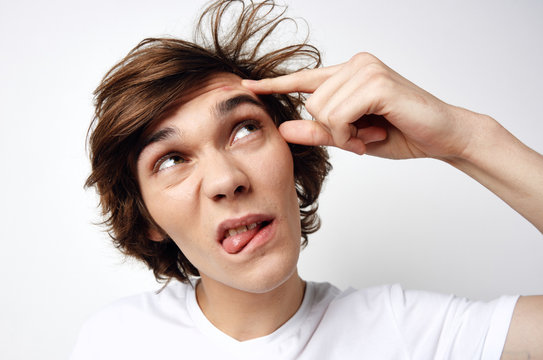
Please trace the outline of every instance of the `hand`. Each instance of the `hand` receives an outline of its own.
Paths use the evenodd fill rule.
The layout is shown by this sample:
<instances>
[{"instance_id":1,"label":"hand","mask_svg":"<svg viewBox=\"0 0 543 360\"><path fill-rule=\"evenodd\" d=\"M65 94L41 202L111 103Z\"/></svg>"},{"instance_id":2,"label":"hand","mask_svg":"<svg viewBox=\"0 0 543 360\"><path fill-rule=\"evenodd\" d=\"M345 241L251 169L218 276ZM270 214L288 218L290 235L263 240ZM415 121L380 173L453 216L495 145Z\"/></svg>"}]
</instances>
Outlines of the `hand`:
<instances>
[{"instance_id":1,"label":"hand","mask_svg":"<svg viewBox=\"0 0 543 360\"><path fill-rule=\"evenodd\" d=\"M306 108L316 121L292 119L281 124L279 130L287 142L309 145L331 145L360 154L368 154L395 159L425 157L438 158L460 169L496 194L543 232L543 157L518 140L491 117L446 104L402 77L369 53L360 53L344 64L312 70L306 70L284 76L256 81L243 80L242 84L258 94L302 92L313 93L306 103Z\"/></svg>"},{"instance_id":2,"label":"hand","mask_svg":"<svg viewBox=\"0 0 543 360\"><path fill-rule=\"evenodd\" d=\"M445 158L462 154L466 148L473 131L469 129L470 119L478 115L465 110L448 105L410 82L392 70L372 55L360 52L347 62L339 65L317 69L303 71L279 77L254 81L243 80L242 84L258 94L303 92L312 94L306 103L306 109L316 120L294 120L283 123L280 127L280 132L288 142L309 145L331 145L360 154L366 153L387 158L405 158L428 157Z\"/></svg>"}]
</instances>

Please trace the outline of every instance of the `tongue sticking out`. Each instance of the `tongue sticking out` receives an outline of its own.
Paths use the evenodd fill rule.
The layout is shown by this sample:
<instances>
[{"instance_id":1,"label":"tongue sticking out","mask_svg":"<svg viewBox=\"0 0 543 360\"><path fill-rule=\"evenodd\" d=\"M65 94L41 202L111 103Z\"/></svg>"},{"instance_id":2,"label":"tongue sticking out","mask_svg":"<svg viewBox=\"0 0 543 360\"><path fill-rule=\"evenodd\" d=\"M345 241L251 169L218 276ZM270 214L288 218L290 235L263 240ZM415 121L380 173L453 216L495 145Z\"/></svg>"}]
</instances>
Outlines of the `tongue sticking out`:
<instances>
[{"instance_id":1,"label":"tongue sticking out","mask_svg":"<svg viewBox=\"0 0 543 360\"><path fill-rule=\"evenodd\" d=\"M254 228L237 234L226 237L222 242L223 247L228 253L233 254L240 252L251 240L259 231L261 227L260 225Z\"/></svg>"}]
</instances>

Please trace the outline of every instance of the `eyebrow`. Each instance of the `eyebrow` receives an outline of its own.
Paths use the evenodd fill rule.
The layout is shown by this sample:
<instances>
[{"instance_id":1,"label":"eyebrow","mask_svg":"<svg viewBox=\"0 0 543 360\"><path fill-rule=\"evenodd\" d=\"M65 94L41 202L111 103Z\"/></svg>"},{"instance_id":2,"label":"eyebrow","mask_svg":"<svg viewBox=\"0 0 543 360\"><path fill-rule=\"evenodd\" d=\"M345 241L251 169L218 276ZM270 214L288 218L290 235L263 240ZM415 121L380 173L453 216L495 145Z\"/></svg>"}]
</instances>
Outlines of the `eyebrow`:
<instances>
[{"instance_id":1,"label":"eyebrow","mask_svg":"<svg viewBox=\"0 0 543 360\"><path fill-rule=\"evenodd\" d=\"M259 100L247 94L242 94L225 100L220 102L215 105L212 111L217 117L224 117L231 113L234 109L243 104L250 104L255 105L266 111L266 106ZM166 140L174 136L179 135L179 130L172 127L167 127L155 132L146 138L145 138L138 150L137 157L139 157L146 147L154 143Z\"/></svg>"},{"instance_id":2,"label":"eyebrow","mask_svg":"<svg viewBox=\"0 0 543 360\"><path fill-rule=\"evenodd\" d=\"M227 115L240 105L248 103L249 104L255 105L259 107L264 110L266 110L266 106L259 100L251 96L246 94L235 96L218 103L214 108L213 111L217 117L223 117Z\"/></svg>"},{"instance_id":3,"label":"eyebrow","mask_svg":"<svg viewBox=\"0 0 543 360\"><path fill-rule=\"evenodd\" d=\"M175 128L171 127L167 127L153 133L143 141L137 152L137 159L146 147L154 143L162 141L174 136L179 135L179 130Z\"/></svg>"}]
</instances>

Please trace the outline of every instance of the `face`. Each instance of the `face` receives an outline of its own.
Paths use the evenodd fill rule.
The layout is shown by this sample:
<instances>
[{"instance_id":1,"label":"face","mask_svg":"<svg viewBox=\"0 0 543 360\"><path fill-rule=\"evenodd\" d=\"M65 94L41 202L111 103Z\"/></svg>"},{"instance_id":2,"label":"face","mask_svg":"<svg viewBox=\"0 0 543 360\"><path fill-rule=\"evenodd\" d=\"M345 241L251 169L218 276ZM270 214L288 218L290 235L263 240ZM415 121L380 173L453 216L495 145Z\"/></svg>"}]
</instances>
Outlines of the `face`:
<instances>
[{"instance_id":1,"label":"face","mask_svg":"<svg viewBox=\"0 0 543 360\"><path fill-rule=\"evenodd\" d=\"M143 199L152 217L160 227L179 247L184 254L199 271L203 282L209 285L215 283L245 291L258 293L272 290L294 275L299 254L301 233L298 201L295 190L292 158L289 148L257 97L241 85L240 78L232 74L220 74L203 83L182 100L182 105L171 113L146 135L145 146L139 157L137 167L138 179Z\"/></svg>"}]
</instances>

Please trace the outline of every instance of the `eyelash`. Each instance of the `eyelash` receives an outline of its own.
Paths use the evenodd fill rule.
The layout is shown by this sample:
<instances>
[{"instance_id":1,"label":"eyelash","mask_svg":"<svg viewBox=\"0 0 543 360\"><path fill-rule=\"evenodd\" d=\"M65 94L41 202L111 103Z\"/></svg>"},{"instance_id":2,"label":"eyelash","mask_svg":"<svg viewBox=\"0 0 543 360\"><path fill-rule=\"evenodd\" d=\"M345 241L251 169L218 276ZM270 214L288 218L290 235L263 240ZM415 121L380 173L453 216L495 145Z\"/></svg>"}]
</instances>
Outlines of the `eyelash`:
<instances>
[{"instance_id":1,"label":"eyelash","mask_svg":"<svg viewBox=\"0 0 543 360\"><path fill-rule=\"evenodd\" d=\"M260 121L255 119L250 119L248 120L242 121L242 122L235 126L232 132L234 136L233 135L232 143L236 141L235 138L239 131L248 126L254 126L254 130L250 131L248 135L249 135L254 132L259 130L263 127Z\"/></svg>"},{"instance_id":2,"label":"eyelash","mask_svg":"<svg viewBox=\"0 0 543 360\"><path fill-rule=\"evenodd\" d=\"M188 161L183 157L183 156L178 153L169 153L159 158L161 159L157 160L153 168L153 172L156 173L168 169L160 169L161 166L167 161L175 157L181 159L181 163L184 163Z\"/></svg>"},{"instance_id":3,"label":"eyelash","mask_svg":"<svg viewBox=\"0 0 543 360\"><path fill-rule=\"evenodd\" d=\"M254 126L254 129L244 136L243 137L247 136L261 129L262 125L260 121L253 119L243 121L235 126L232 131L233 135L232 143L236 142L235 138L239 131L243 129L248 126ZM169 153L159 158L155 163L153 168L153 172L156 173L165 170L169 168L161 169L160 168L165 162L175 157L180 159L180 163L186 163L187 159L182 155L178 153L172 152L174 153ZM178 165L175 164L171 166Z\"/></svg>"}]
</instances>

